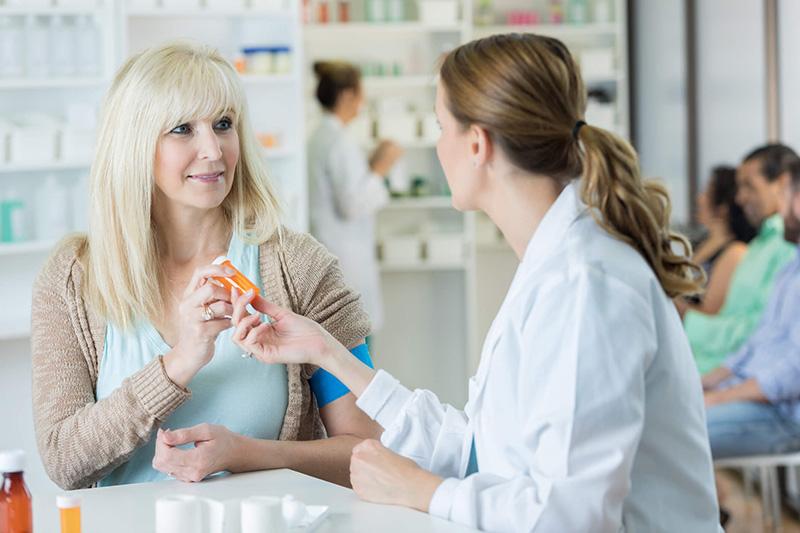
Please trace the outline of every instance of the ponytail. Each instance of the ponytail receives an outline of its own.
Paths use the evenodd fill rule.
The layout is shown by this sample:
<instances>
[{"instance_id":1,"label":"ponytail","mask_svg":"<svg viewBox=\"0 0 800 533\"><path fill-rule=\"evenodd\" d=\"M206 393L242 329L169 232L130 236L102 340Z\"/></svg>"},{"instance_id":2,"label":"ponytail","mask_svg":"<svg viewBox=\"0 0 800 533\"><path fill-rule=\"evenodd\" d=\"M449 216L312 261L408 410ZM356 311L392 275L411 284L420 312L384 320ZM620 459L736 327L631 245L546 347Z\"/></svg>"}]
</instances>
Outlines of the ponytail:
<instances>
[{"instance_id":1,"label":"ponytail","mask_svg":"<svg viewBox=\"0 0 800 533\"><path fill-rule=\"evenodd\" d=\"M668 193L664 186L653 181L643 181L640 176L637 156L630 144L608 131L586 124L575 133L582 145L584 169L581 190L582 201L591 208L592 217L610 234L635 248L647 261L666 293L671 297L700 293L705 280L705 272L690 260L691 247L686 237L669 230L671 207Z\"/></svg>"}]
</instances>

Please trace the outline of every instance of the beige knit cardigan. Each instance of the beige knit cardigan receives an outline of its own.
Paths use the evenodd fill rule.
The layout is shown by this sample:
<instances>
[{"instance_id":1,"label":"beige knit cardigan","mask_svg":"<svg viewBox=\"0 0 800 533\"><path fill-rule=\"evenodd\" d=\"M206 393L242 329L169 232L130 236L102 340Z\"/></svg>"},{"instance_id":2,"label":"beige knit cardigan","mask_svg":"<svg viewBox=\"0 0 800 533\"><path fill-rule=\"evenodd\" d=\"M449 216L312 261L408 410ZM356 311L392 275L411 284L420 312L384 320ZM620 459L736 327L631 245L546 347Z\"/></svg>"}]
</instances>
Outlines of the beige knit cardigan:
<instances>
[{"instance_id":1,"label":"beige knit cardigan","mask_svg":"<svg viewBox=\"0 0 800 533\"><path fill-rule=\"evenodd\" d=\"M82 288L84 271L78 259L78 253L85 240L73 239L62 244L49 259L34 283L32 309L32 383L35 431L41 458L51 479L66 490L91 486L129 458L151 435L170 414L191 397L191 392L173 383L165 373L160 355L130 377L108 397L97 401L96 386L106 329L106 322L85 305ZM346 347L369 335L370 325L357 294L345 286L337 259L310 236L282 228L268 241L260 245L260 273L266 298L318 322ZM307 381L313 367L288 364L288 404L279 436L279 440L307 440L325 437L325 431Z\"/></svg>"}]
</instances>

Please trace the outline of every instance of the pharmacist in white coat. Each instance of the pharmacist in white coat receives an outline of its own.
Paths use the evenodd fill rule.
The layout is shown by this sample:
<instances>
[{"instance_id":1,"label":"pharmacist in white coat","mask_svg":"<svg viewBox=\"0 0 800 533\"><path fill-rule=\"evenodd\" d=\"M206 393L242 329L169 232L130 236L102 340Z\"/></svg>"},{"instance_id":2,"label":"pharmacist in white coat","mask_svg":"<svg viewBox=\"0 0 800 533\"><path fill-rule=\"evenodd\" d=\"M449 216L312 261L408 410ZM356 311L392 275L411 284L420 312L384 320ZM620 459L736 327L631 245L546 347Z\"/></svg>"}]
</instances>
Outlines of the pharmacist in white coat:
<instances>
[{"instance_id":1,"label":"pharmacist in white coat","mask_svg":"<svg viewBox=\"0 0 800 533\"><path fill-rule=\"evenodd\" d=\"M389 141L381 143L369 161L356 141L345 128L358 114L364 99L358 69L350 64L333 62L317 62L313 67L319 80L316 95L324 113L320 123L309 139L308 147L311 229L313 235L338 257L346 282L360 293L374 331L380 329L383 317L380 289L379 271L375 255L375 213L389 202L389 194L383 180L402 153L399 147Z\"/></svg>"},{"instance_id":2,"label":"pharmacist in white coat","mask_svg":"<svg viewBox=\"0 0 800 533\"><path fill-rule=\"evenodd\" d=\"M500 228L522 262L485 341L477 374L469 382L469 400L463 411L441 403L431 391L410 391L385 372L358 363L315 323L249 294L234 300L235 341L265 362L306 362L321 366L339 377L358 398L357 405L385 428L381 441L366 441L354 449L350 467L353 488L364 500L409 506L460 523L490 531L583 532L710 532L721 531L699 378L672 297L697 290L699 268L672 247L686 242L668 230L669 198L661 187L641 181L633 148L613 134L584 123L585 91L577 66L561 42L541 36L517 34L491 37L458 47L443 62L435 109L443 131L436 149L459 209L483 209ZM247 316L244 306L249 301L275 321L260 326L259 315Z\"/></svg>"}]
</instances>

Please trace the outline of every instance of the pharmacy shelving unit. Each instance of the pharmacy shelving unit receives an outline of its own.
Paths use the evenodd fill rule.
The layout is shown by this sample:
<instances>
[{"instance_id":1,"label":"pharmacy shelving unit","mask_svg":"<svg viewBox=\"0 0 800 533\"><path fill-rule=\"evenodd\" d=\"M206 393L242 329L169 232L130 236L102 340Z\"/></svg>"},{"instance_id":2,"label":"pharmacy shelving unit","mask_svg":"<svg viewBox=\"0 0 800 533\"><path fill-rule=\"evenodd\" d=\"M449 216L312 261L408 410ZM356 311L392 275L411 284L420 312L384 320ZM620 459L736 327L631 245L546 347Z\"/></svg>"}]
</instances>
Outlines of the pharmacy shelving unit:
<instances>
[{"instance_id":1,"label":"pharmacy shelving unit","mask_svg":"<svg viewBox=\"0 0 800 533\"><path fill-rule=\"evenodd\" d=\"M134 4L124 4L120 14L121 58L144 48L172 40L188 40L212 45L232 60L241 54L242 48L253 46L289 46L292 55L290 72L282 74L242 74L241 78L247 96L251 121L257 133L270 135L278 140L277 145L263 149L272 182L277 190L283 205L286 224L303 232L308 229L308 213L304 121L297 118L304 116L302 55L303 46L299 3L291 0L278 0L269 7L247 7L255 4L249 0L234 0L213 3L161 0L161 3L139 1ZM141 4L153 4L149 8Z\"/></svg>"},{"instance_id":2,"label":"pharmacy shelving unit","mask_svg":"<svg viewBox=\"0 0 800 533\"><path fill-rule=\"evenodd\" d=\"M384 328L375 335L375 357L378 364L394 373L405 385L434 389L444 400L460 406L466 398L465 384L478 365L481 343L509 285L518 262L514 253L485 215L459 212L452 208L451 199L445 195L444 178L435 156L435 142L422 139L404 142L408 174L426 176L433 197L396 199L378 214L377 234L385 315ZM629 133L629 107L627 45L627 17L624 0L609 0L610 17L602 22L569 23L510 26L498 24L508 10L536 7L544 12L550 1L495 0L493 19L488 25L477 25L474 13L477 9L474 0L459 0L459 19L455 24L427 25L420 22L362 22L364 13L350 12L354 22L305 25L306 71L310 73L314 59L342 59L368 67L373 61L384 62L383 75L365 72L364 85L368 100L403 96L419 110L431 110L435 92L435 64L438 54L472 39L498 33L532 32L560 38L580 57L581 52L599 47L612 52L612 68L599 71L590 65L584 79L588 88L610 95L612 104L598 108L593 105L587 112L587 120L599 122L627 137ZM425 257L425 243L431 231L455 232L463 238L463 254L452 261L431 263ZM424 245L417 260L386 261L382 250L395 235L401 237L417 235ZM313 75L306 87L308 128L313 127L319 112L313 98ZM420 8L413 0L404 4L412 20ZM405 68L394 76L391 65L399 60ZM428 56L419 57L419 47L427 47ZM363 143L366 150L375 147L374 140Z\"/></svg>"},{"instance_id":3,"label":"pharmacy shelving unit","mask_svg":"<svg viewBox=\"0 0 800 533\"><path fill-rule=\"evenodd\" d=\"M30 331L31 288L35 277L59 238L38 235L35 221L42 207L37 201L38 192L42 189L46 178L50 175L69 192L71 212L65 232L84 229L85 205L70 200L82 197L90 166L90 157L64 160L61 153L53 160L43 155L35 161L17 162L13 159L4 159L5 150L0 150L0 201L13 189L23 205L21 223L22 241L0 243L0 275L2 279L3 296L8 305L0 306L0 343L27 337ZM63 119L68 104L80 103L97 110L114 68L113 27L115 12L115 0L100 0L81 6L69 7L77 2L58 2L59 5L45 7L0 5L0 17L26 22L21 30L26 43L31 38L29 20L50 25L54 17L75 25L78 18L92 20L98 52L95 71L65 76L48 76L44 73L35 76L0 77L0 117L11 119L29 113L46 114Z\"/></svg>"}]
</instances>

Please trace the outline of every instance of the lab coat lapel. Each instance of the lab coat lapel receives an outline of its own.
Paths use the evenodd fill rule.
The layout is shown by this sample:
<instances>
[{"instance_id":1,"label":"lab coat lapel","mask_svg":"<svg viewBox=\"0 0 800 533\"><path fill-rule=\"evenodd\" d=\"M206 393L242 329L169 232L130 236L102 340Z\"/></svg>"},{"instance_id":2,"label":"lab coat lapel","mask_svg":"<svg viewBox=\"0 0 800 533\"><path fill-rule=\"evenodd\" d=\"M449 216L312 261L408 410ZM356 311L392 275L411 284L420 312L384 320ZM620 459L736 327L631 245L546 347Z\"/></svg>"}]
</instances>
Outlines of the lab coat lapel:
<instances>
[{"instance_id":1,"label":"lab coat lapel","mask_svg":"<svg viewBox=\"0 0 800 533\"><path fill-rule=\"evenodd\" d=\"M485 389L494 352L502 337L502 333L510 319L510 309L514 300L532 277L536 276L543 267L547 267L546 261L565 241L568 230L579 217L586 212L586 206L581 203L577 185L573 182L566 186L544 217L528 245L522 261L518 267L508 292L490 328L484 343L477 373L469 382L469 401L464 410L470 419L479 411L483 393Z\"/></svg>"}]
</instances>

